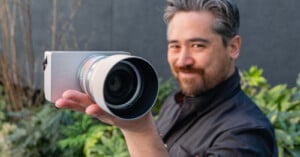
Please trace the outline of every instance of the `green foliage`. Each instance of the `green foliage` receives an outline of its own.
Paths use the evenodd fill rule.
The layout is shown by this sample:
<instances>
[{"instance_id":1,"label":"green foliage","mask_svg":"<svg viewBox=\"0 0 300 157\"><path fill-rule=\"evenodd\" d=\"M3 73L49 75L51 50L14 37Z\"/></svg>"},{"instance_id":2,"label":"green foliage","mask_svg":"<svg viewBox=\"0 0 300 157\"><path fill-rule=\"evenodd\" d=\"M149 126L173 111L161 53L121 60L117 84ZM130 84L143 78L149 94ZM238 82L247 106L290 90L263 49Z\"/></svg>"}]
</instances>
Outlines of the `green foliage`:
<instances>
[{"instance_id":1,"label":"green foliage","mask_svg":"<svg viewBox=\"0 0 300 157\"><path fill-rule=\"evenodd\" d=\"M122 134L119 129L113 126L105 126L105 127L98 125L99 126L92 127L90 130L89 135L85 143L84 152L86 157L129 157L129 153L128 153L124 138L123 138Z\"/></svg>"},{"instance_id":2,"label":"green foliage","mask_svg":"<svg viewBox=\"0 0 300 157\"><path fill-rule=\"evenodd\" d=\"M101 123L99 121L87 116L80 113L73 113L74 124L63 127L61 131L64 137L58 141L59 147L63 150L63 156L82 157L80 156L93 157L114 157L116 156L121 157L125 157L129 156L123 136L118 128Z\"/></svg>"},{"instance_id":3,"label":"green foliage","mask_svg":"<svg viewBox=\"0 0 300 157\"><path fill-rule=\"evenodd\" d=\"M5 121L6 117L4 112L3 112L6 102L7 102L5 97L4 90L3 86L0 85L0 129L1 129L3 124Z\"/></svg>"},{"instance_id":4,"label":"green foliage","mask_svg":"<svg viewBox=\"0 0 300 157\"><path fill-rule=\"evenodd\" d=\"M297 100L300 100L300 90L297 90L295 93L293 98ZM300 88L300 74L298 74L298 78L296 82L297 83L297 87Z\"/></svg>"},{"instance_id":5,"label":"green foliage","mask_svg":"<svg viewBox=\"0 0 300 157\"><path fill-rule=\"evenodd\" d=\"M16 126L16 125L8 123L4 123L1 127L0 134L0 152L1 156L7 157L11 157L12 156L11 151L12 147L13 148L11 143L10 142L7 138L14 130L15 132Z\"/></svg>"},{"instance_id":6,"label":"green foliage","mask_svg":"<svg viewBox=\"0 0 300 157\"><path fill-rule=\"evenodd\" d=\"M83 156L83 152L82 150L84 146L84 144L88 136L87 133L92 126L93 126L93 120L90 116L84 115L80 113L75 112L71 112L72 122L70 125L62 126L60 129L61 134L62 132L63 138L58 141L58 146L59 144L60 149L64 150L63 152L63 156L75 156L73 157L79 156Z\"/></svg>"},{"instance_id":7,"label":"green foliage","mask_svg":"<svg viewBox=\"0 0 300 157\"><path fill-rule=\"evenodd\" d=\"M258 105L267 116L269 118L275 129L277 143L279 150L279 157L296 157L300 156L300 98L300 89L299 91L300 83L300 76L297 81L299 87L289 88L284 84L280 84L272 87L267 83L266 79L262 76L263 70L254 66L248 71L242 72L242 81L241 85L246 94L250 96Z\"/></svg>"},{"instance_id":8,"label":"green foliage","mask_svg":"<svg viewBox=\"0 0 300 157\"><path fill-rule=\"evenodd\" d=\"M11 133L12 132L16 129L16 127L15 125L8 122L6 122L6 116L4 110L5 105L6 103L6 99L4 94L4 90L3 86L0 85L0 152L1 156L10 157L11 157L11 151L12 147L10 143L7 139L7 138Z\"/></svg>"},{"instance_id":9,"label":"green foliage","mask_svg":"<svg viewBox=\"0 0 300 157\"><path fill-rule=\"evenodd\" d=\"M64 116L63 112L56 109L49 104L44 106L39 110L37 110L37 113L31 116L31 114L35 112L26 112L19 114L22 119L18 124L17 122L17 127L12 134L9 135L8 138L13 147L11 151L13 157L38 157L42 156L44 157L57 156L61 152L56 145L56 141L60 138L60 134L58 132L60 126Z\"/></svg>"}]
</instances>

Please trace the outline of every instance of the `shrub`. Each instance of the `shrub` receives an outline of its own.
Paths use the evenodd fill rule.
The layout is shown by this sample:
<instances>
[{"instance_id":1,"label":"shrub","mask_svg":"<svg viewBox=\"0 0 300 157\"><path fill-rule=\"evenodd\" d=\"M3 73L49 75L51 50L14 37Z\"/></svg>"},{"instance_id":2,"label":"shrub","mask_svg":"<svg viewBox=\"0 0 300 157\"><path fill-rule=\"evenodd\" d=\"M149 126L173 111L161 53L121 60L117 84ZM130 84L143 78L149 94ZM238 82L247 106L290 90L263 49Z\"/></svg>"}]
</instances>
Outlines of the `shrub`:
<instances>
[{"instance_id":1,"label":"shrub","mask_svg":"<svg viewBox=\"0 0 300 157\"><path fill-rule=\"evenodd\" d=\"M64 137L58 141L59 148L63 150L63 156L68 156L79 157L83 156L90 157L107 157L112 156L110 157L116 156L125 157L129 156L124 139L119 129L115 127L104 124L86 115L79 113L73 113L74 124L63 127L61 131Z\"/></svg>"},{"instance_id":2,"label":"shrub","mask_svg":"<svg viewBox=\"0 0 300 157\"><path fill-rule=\"evenodd\" d=\"M56 109L47 104L41 108L36 109L31 111L25 109L18 112L14 112L13 116L21 119L16 123L17 128L13 132L7 136L7 140L12 146L11 152L12 156L17 157L39 157L43 156L44 157L59 156L60 151L56 145L57 141L62 137L59 131L61 125L67 125L63 121L65 116L63 112ZM9 115L12 116L12 114Z\"/></svg>"},{"instance_id":3,"label":"shrub","mask_svg":"<svg viewBox=\"0 0 300 157\"><path fill-rule=\"evenodd\" d=\"M7 123L3 123L5 124L1 125L0 136L0 152L1 156L10 157L12 157L11 150L13 148L11 143L7 140L7 135L8 137L10 133L14 131L15 131L16 127L14 124Z\"/></svg>"},{"instance_id":4,"label":"shrub","mask_svg":"<svg viewBox=\"0 0 300 157\"><path fill-rule=\"evenodd\" d=\"M242 88L248 96L250 96L258 105L267 116L270 120L274 127L279 151L279 157L296 157L300 156L300 92L300 77L298 78L297 83L297 87L288 88L286 84L279 84L272 87L262 75L264 71L254 66L247 71L241 72L242 80Z\"/></svg>"}]
</instances>

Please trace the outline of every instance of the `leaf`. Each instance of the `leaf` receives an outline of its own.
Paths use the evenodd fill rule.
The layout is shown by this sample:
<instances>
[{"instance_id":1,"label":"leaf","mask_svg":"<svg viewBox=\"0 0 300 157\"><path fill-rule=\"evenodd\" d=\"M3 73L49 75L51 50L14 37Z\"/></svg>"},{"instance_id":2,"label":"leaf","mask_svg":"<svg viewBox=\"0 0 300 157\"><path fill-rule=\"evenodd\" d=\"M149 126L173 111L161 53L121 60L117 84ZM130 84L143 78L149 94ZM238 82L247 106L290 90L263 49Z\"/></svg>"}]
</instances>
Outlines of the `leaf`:
<instances>
[{"instance_id":1,"label":"leaf","mask_svg":"<svg viewBox=\"0 0 300 157\"><path fill-rule=\"evenodd\" d=\"M104 133L102 128L98 126L96 126L91 129L91 133L90 136L88 136L85 142L84 147L84 153L87 157L88 156L92 153L92 149L91 148L95 147L99 140L103 135Z\"/></svg>"},{"instance_id":2,"label":"leaf","mask_svg":"<svg viewBox=\"0 0 300 157\"><path fill-rule=\"evenodd\" d=\"M294 157L300 157L300 147L299 146L292 149L289 149L289 151L292 155Z\"/></svg>"},{"instance_id":3,"label":"leaf","mask_svg":"<svg viewBox=\"0 0 300 157\"><path fill-rule=\"evenodd\" d=\"M282 143L290 147L291 146L293 146L293 140L291 136L286 132L283 130L279 129L275 129L275 133L278 141L280 145Z\"/></svg>"},{"instance_id":4,"label":"leaf","mask_svg":"<svg viewBox=\"0 0 300 157\"><path fill-rule=\"evenodd\" d=\"M272 124L273 124L277 121L278 117L278 111L274 111L268 114L268 118L269 118Z\"/></svg>"}]
</instances>

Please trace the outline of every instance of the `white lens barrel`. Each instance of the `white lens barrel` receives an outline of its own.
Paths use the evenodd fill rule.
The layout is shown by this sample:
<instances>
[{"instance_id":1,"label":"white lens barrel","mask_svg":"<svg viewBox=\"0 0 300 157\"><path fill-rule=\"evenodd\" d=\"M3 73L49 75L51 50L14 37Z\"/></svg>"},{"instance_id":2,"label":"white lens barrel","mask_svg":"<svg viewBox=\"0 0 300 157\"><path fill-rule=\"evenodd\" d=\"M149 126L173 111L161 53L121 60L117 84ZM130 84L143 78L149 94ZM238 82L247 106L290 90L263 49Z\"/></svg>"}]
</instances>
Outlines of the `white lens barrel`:
<instances>
[{"instance_id":1,"label":"white lens barrel","mask_svg":"<svg viewBox=\"0 0 300 157\"><path fill-rule=\"evenodd\" d=\"M122 119L135 119L140 117L150 111L155 102L157 96L158 90L158 78L155 70L149 62L142 58L134 56L119 54L121 55L101 56L97 56L90 58L82 65L78 75L79 75L80 84L83 91L90 95L97 104L104 110L109 113ZM118 63L124 63L132 69L137 80L136 89L133 95L126 103L118 104L112 104L108 103L105 99L104 92L105 84L107 77L111 71Z\"/></svg>"}]
</instances>

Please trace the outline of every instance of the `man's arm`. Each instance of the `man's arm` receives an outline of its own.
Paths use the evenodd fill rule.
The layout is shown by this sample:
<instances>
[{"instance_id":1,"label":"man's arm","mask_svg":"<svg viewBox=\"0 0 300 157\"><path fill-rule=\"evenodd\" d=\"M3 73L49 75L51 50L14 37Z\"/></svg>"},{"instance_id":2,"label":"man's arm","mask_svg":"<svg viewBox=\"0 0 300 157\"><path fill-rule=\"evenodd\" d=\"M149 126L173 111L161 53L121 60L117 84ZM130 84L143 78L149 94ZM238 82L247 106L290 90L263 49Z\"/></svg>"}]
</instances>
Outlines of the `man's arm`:
<instances>
[{"instance_id":1,"label":"man's arm","mask_svg":"<svg viewBox=\"0 0 300 157\"><path fill-rule=\"evenodd\" d=\"M169 156L167 151L158 133L151 114L150 113L135 122L136 126L135 128L125 129L121 129L126 140L127 145L131 156L134 157L167 157Z\"/></svg>"},{"instance_id":2,"label":"man's arm","mask_svg":"<svg viewBox=\"0 0 300 157\"><path fill-rule=\"evenodd\" d=\"M114 125L120 128L125 138L130 155L133 157L167 157L169 156L167 151L158 133L152 117L151 113L147 113L145 116L135 120L123 120L113 116L105 112L96 104L90 99L88 95L77 91L71 90L67 90L63 95L61 99L57 100L55 104L57 108L62 108L69 109L85 113L94 117L105 123L109 124Z\"/></svg>"}]
</instances>

